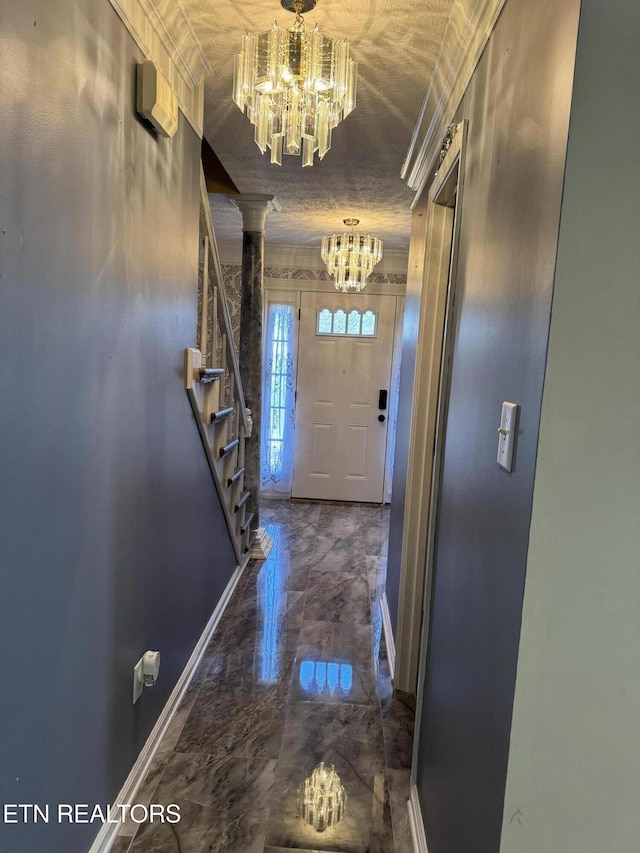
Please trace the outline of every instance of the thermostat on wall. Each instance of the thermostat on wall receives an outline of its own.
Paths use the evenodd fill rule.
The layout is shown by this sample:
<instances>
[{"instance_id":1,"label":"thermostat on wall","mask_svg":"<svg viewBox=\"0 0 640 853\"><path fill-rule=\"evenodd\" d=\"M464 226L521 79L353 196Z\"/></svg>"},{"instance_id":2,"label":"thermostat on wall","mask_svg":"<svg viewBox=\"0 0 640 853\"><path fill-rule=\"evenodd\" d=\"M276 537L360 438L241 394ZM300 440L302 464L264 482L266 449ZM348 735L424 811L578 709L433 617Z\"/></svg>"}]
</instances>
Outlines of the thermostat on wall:
<instances>
[{"instance_id":1,"label":"thermostat on wall","mask_svg":"<svg viewBox=\"0 0 640 853\"><path fill-rule=\"evenodd\" d=\"M137 112L150 122L159 133L167 137L171 137L176 133L178 126L178 105L176 96L169 83L152 61L145 61L137 65Z\"/></svg>"}]
</instances>

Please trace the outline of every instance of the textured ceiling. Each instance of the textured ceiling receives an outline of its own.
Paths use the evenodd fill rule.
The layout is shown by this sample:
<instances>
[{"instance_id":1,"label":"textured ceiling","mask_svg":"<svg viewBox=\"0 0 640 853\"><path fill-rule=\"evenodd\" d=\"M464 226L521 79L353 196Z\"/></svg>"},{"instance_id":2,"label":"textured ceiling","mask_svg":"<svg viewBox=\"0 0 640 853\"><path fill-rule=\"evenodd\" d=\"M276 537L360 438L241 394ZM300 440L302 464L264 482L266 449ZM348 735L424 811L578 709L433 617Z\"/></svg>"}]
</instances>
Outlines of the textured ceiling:
<instances>
[{"instance_id":1,"label":"textured ceiling","mask_svg":"<svg viewBox=\"0 0 640 853\"><path fill-rule=\"evenodd\" d=\"M372 231L389 248L406 249L409 241L411 192L399 175L437 55L453 0L350 0L318 0L316 9L305 16L307 29L316 24L326 36L350 39L352 57L358 62L358 95L356 109L333 131L332 146L323 161L303 170L299 157L285 156L281 168L270 163L268 153L263 157L253 140L253 127L232 101L233 56L239 51L243 32L265 32L276 19L280 25L290 25L294 15L282 9L279 0L253 0L249 4L233 0L182 0L215 73L205 88L205 135L241 193L274 193L283 209L267 218L266 241L294 245L318 245L322 234L342 229L342 218L354 216L360 219L359 230ZM237 240L242 220L226 199L213 197L212 208L218 240Z\"/></svg>"}]
</instances>

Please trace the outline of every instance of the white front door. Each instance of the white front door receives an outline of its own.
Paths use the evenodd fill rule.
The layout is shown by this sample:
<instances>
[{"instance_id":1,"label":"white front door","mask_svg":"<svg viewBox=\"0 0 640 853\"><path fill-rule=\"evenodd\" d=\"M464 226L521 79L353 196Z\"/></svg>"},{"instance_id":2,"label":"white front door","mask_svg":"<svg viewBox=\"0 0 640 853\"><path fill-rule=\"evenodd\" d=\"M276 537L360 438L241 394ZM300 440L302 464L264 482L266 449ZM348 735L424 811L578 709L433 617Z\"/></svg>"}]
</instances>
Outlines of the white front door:
<instances>
[{"instance_id":1,"label":"white front door","mask_svg":"<svg viewBox=\"0 0 640 853\"><path fill-rule=\"evenodd\" d=\"M302 292L297 377L296 440L292 496L299 498L371 502L382 502L383 498L389 407L390 384L396 300L394 296L355 294L321 294Z\"/></svg>"}]
</instances>

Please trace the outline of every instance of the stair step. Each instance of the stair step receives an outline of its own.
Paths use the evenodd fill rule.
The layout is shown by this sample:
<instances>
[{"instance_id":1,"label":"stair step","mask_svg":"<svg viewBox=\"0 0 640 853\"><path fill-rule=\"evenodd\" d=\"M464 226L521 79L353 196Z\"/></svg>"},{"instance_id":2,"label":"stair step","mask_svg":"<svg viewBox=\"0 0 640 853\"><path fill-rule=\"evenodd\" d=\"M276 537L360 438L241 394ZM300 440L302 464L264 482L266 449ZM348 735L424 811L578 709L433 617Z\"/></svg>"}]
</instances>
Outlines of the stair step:
<instances>
[{"instance_id":1,"label":"stair step","mask_svg":"<svg viewBox=\"0 0 640 853\"><path fill-rule=\"evenodd\" d=\"M244 523L240 529L241 535L244 535L250 528L250 524L254 516L254 513L250 513L246 518Z\"/></svg>"},{"instance_id":2,"label":"stair step","mask_svg":"<svg viewBox=\"0 0 640 853\"><path fill-rule=\"evenodd\" d=\"M231 415L234 411L234 407L228 407L220 410L211 414L210 419L211 424L219 423Z\"/></svg>"},{"instance_id":3,"label":"stair step","mask_svg":"<svg viewBox=\"0 0 640 853\"><path fill-rule=\"evenodd\" d=\"M199 381L206 384L217 380L224 375L225 371L223 368L201 368L199 371Z\"/></svg>"},{"instance_id":4,"label":"stair step","mask_svg":"<svg viewBox=\"0 0 640 853\"><path fill-rule=\"evenodd\" d=\"M235 506L235 512L237 513L246 503L251 494L248 490L242 494L242 495L237 502Z\"/></svg>"},{"instance_id":5,"label":"stair step","mask_svg":"<svg viewBox=\"0 0 640 853\"><path fill-rule=\"evenodd\" d=\"M239 467L229 479L228 477L227 484L228 487L232 485L243 475L245 471L245 467Z\"/></svg>"},{"instance_id":6,"label":"stair step","mask_svg":"<svg viewBox=\"0 0 640 853\"><path fill-rule=\"evenodd\" d=\"M227 455L235 448L239 445L239 439L237 438L224 446L220 448L219 453L219 457L222 458Z\"/></svg>"}]
</instances>

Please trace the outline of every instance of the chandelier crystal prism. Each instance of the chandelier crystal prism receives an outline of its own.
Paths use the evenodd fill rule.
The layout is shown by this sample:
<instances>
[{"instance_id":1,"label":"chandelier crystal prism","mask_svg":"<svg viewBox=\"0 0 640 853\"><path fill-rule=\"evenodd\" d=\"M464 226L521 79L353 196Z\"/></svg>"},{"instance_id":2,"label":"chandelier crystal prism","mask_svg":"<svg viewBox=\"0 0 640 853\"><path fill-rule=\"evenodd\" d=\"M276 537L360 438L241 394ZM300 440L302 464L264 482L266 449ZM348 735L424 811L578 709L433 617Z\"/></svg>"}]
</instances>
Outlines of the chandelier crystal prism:
<instances>
[{"instance_id":1,"label":"chandelier crystal prism","mask_svg":"<svg viewBox=\"0 0 640 853\"><path fill-rule=\"evenodd\" d=\"M361 291L365 286L368 278L374 267L382 258L382 241L376 237L354 233L352 229L360 223L358 219L343 219L345 226L351 227L352 231L340 234L326 235L322 238L321 256L327 267L329 274L335 278L335 289L345 292Z\"/></svg>"},{"instance_id":2,"label":"chandelier crystal prism","mask_svg":"<svg viewBox=\"0 0 640 853\"><path fill-rule=\"evenodd\" d=\"M282 166L283 154L302 155L302 166L313 166L315 152L321 160L330 148L332 131L355 107L356 93L357 63L350 58L348 41L329 38L314 28L307 33L301 13L315 7L315 0L281 0L283 6L297 15L290 28L281 27L276 23L267 32L243 35L241 53L235 56L233 97L236 104L247 116L255 128L255 141L262 153L271 148L271 162Z\"/></svg>"}]
</instances>

